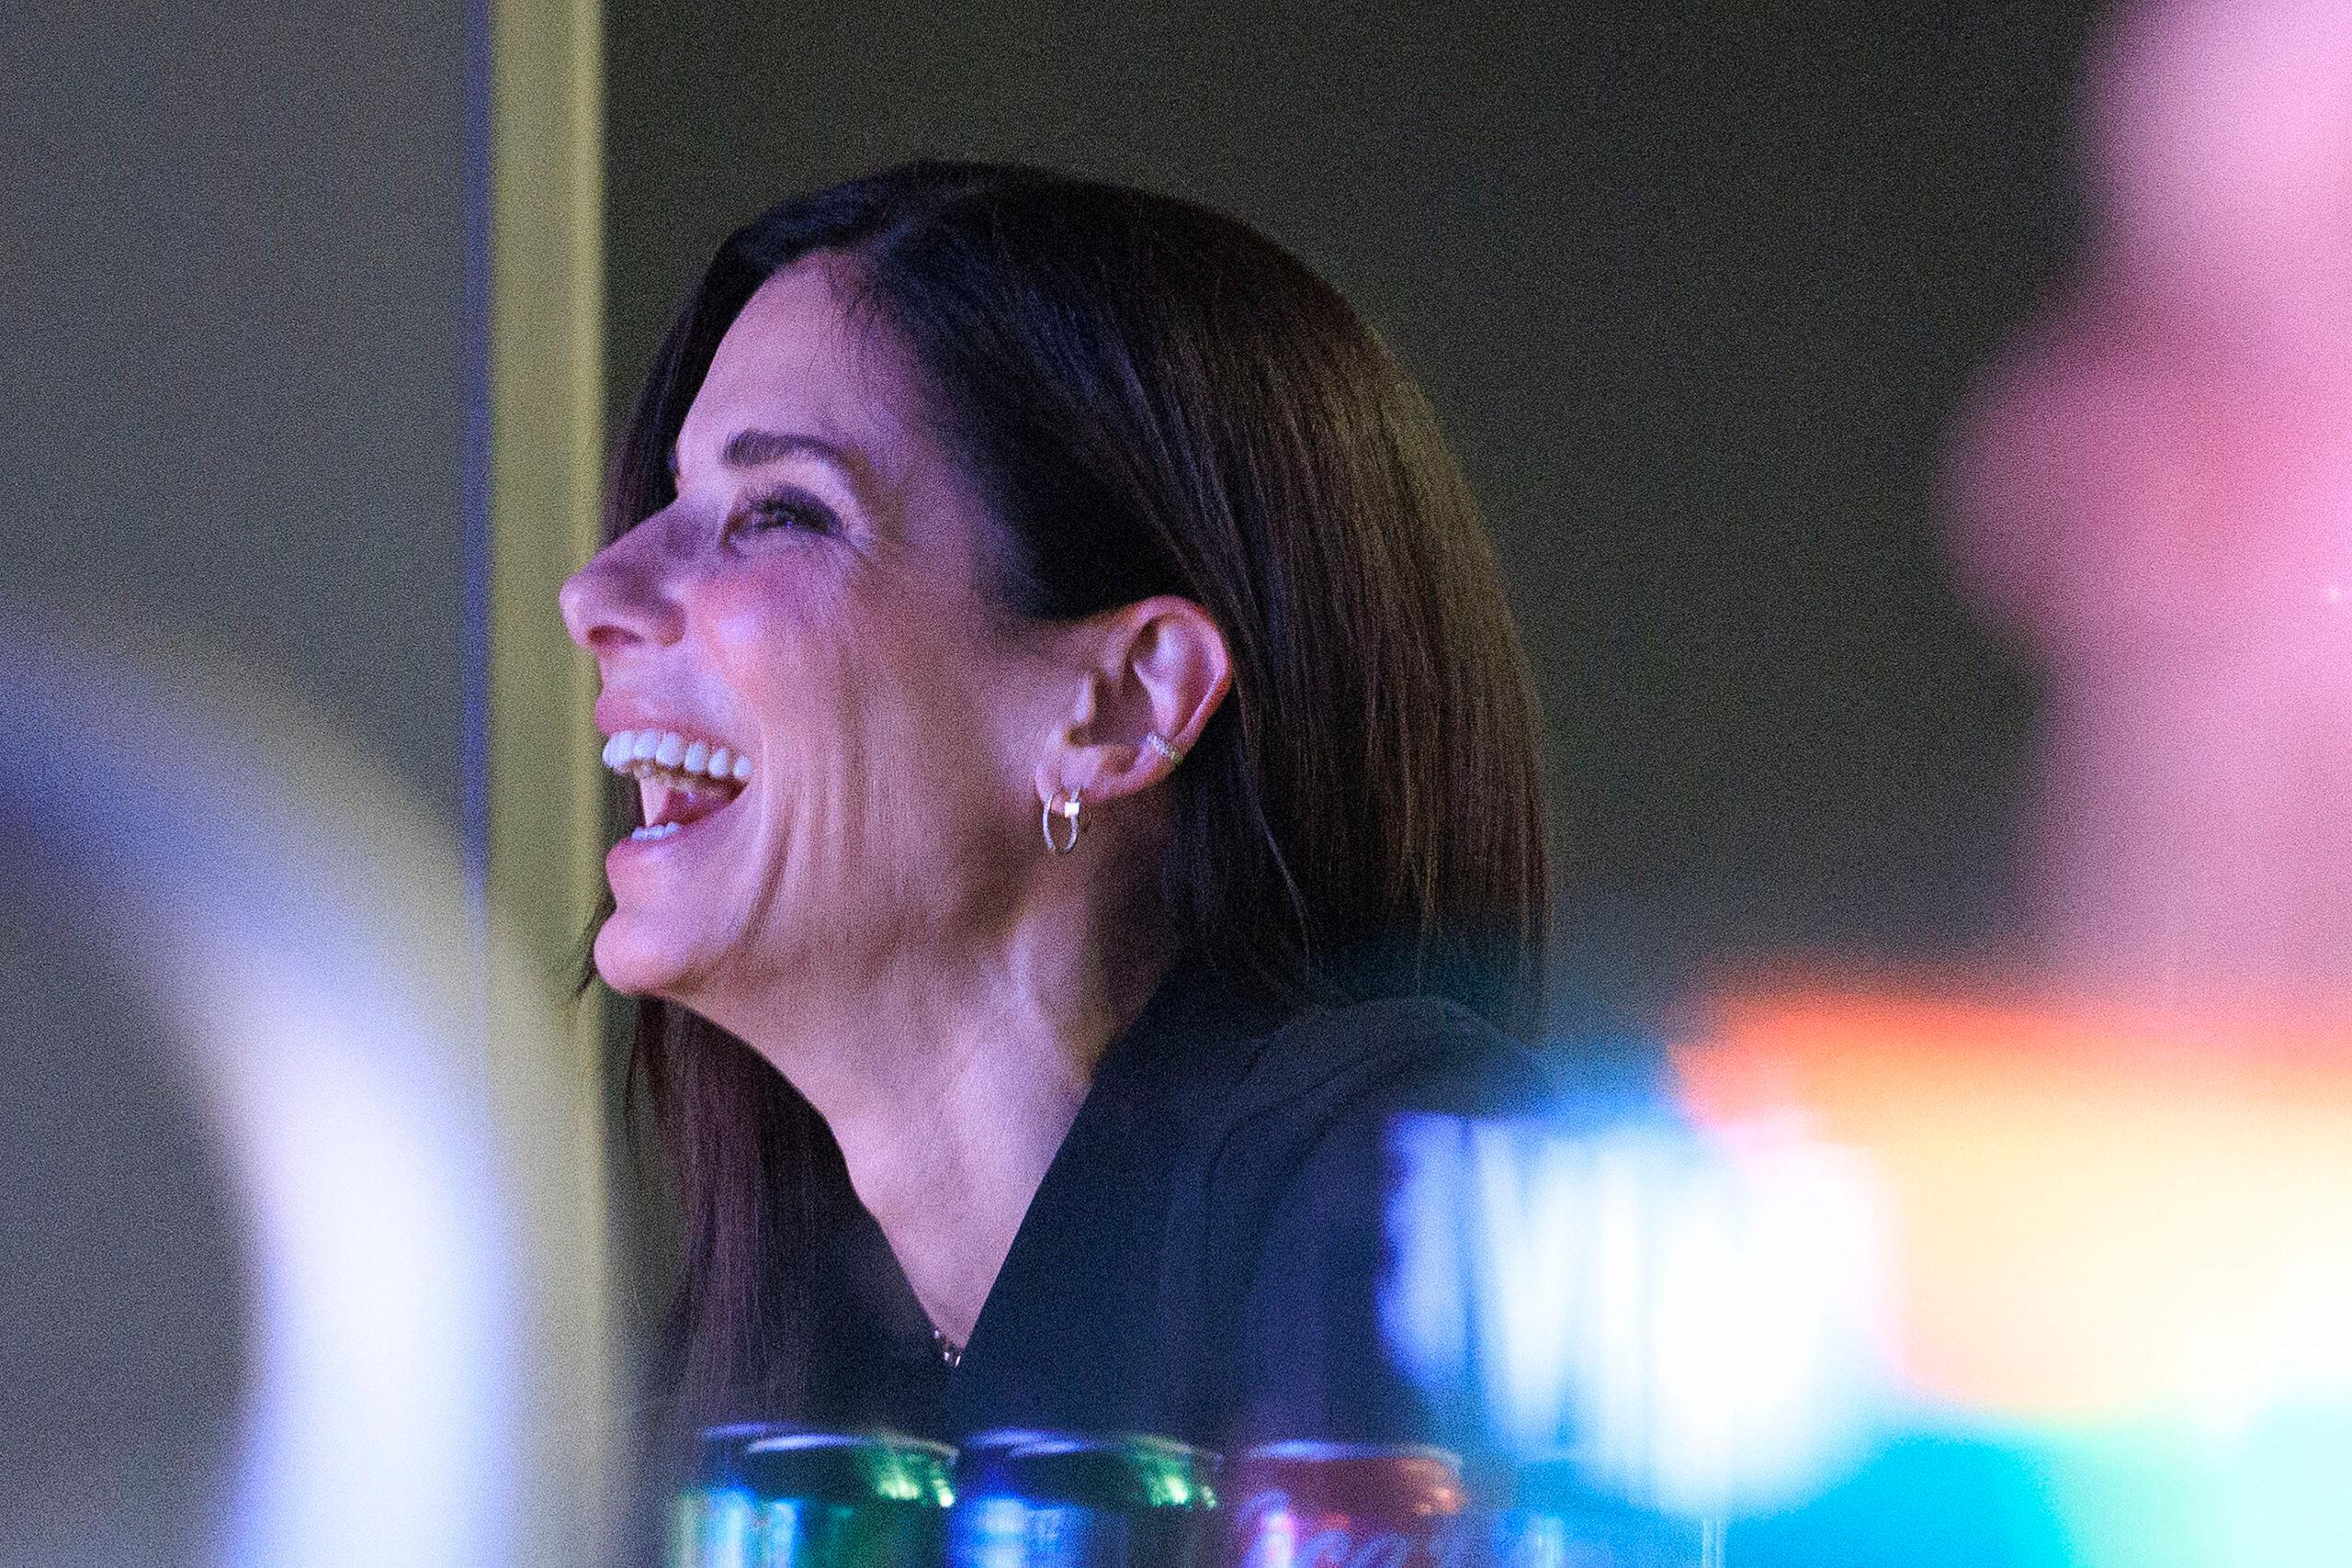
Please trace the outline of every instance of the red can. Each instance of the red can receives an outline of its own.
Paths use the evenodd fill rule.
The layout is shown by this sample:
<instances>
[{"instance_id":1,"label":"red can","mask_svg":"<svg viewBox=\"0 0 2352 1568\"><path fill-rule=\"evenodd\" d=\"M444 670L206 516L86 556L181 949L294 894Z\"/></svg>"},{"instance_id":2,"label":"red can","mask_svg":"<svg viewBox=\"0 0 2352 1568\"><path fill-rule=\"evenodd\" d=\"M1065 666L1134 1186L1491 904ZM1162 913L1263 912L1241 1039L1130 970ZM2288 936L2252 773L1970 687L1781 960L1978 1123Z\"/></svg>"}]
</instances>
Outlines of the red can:
<instances>
[{"instance_id":1,"label":"red can","mask_svg":"<svg viewBox=\"0 0 2352 1568\"><path fill-rule=\"evenodd\" d=\"M1222 1486L1230 1521L1226 1560L1228 1568L1462 1568L1466 1540L1462 1521L1465 1497L1460 1461L1436 1449L1290 1441L1253 1448L1227 1463Z\"/></svg>"}]
</instances>

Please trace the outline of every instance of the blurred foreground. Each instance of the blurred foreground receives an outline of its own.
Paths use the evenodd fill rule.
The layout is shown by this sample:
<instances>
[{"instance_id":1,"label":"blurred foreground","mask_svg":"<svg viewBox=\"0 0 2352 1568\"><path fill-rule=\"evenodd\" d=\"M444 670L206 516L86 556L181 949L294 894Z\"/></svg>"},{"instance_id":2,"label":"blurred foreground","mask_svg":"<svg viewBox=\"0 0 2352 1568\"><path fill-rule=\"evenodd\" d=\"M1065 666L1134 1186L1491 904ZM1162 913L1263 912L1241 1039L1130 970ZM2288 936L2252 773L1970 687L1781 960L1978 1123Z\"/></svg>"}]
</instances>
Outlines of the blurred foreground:
<instances>
[{"instance_id":1,"label":"blurred foreground","mask_svg":"<svg viewBox=\"0 0 2352 1568\"><path fill-rule=\"evenodd\" d=\"M2088 265L2038 325L1986 373L1952 434L1946 488L1952 549L1965 590L2035 653L2046 687L2014 961L1975 975L1735 974L1694 978L1671 1030L1672 1079L1648 1106L1550 1128L1423 1128L1405 1134L1392 1334L1439 1387L1473 1372L1483 1437L1515 1450L1567 1445L1602 1492L1729 1517L1731 1562L2137 1568L2320 1568L2352 1562L2352 13L2329 0L2147 0L2118 9L2090 70L2084 133L2097 231Z\"/></svg>"},{"instance_id":2,"label":"blurred foreground","mask_svg":"<svg viewBox=\"0 0 2352 1568\"><path fill-rule=\"evenodd\" d=\"M0 1344L0 1562L471 1565L601 1562L610 1392L594 1200L600 1143L586 1089L562 1063L552 1007L493 937L443 831L320 734L181 650L139 662L95 654L56 627L0 620L1 714L10 742L0 757L0 899L19 939L6 943L10 1086L0 1132L0 1293L9 1327Z\"/></svg>"}]
</instances>

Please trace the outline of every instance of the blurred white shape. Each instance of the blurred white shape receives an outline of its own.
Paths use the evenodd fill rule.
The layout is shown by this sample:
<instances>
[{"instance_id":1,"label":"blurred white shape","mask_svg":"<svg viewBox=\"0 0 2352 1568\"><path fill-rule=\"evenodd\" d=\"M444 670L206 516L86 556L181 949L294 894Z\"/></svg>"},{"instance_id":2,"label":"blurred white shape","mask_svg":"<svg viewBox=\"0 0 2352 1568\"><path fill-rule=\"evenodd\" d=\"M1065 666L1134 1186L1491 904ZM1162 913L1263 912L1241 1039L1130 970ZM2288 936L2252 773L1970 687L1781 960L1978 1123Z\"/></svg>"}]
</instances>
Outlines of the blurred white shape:
<instances>
[{"instance_id":1,"label":"blurred white shape","mask_svg":"<svg viewBox=\"0 0 2352 1568\"><path fill-rule=\"evenodd\" d=\"M219 972L186 976L188 1034L216 1041L212 1067L226 1141L239 1155L259 1223L263 1378L254 1391L241 1494L232 1514L232 1562L289 1564L333 1543L338 1562L495 1562L508 1560L498 1527L517 1456L499 1438L513 1420L515 1392L499 1327L515 1285L501 1238L495 1180L467 1118L450 1114L452 1083L418 1060L414 1020L351 1018L326 984L257 953L223 986Z\"/></svg>"},{"instance_id":2,"label":"blurred white shape","mask_svg":"<svg viewBox=\"0 0 2352 1568\"><path fill-rule=\"evenodd\" d=\"M1396 1268L1383 1318L1394 1349L1432 1388L1472 1386L1496 1448L1524 1456L1572 1450L1598 1490L1641 1506L1698 1515L1766 1505L1816 1485L1849 1457L1873 1416L1885 1337L1883 1209L1872 1180L1853 1157L1777 1128L1746 1128L1727 1136L1636 1123L1571 1134L1545 1125L1418 1117L1400 1122L1392 1137L1400 1179L1390 1208Z\"/></svg>"},{"instance_id":3,"label":"blurred white shape","mask_svg":"<svg viewBox=\"0 0 2352 1568\"><path fill-rule=\"evenodd\" d=\"M487 931L445 830L319 733L180 649L133 667L0 617L0 660L16 676L1 694L0 799L41 816L0 836L52 886L79 943L110 951L175 1030L246 1212L257 1300L251 1303L254 1370L233 1498L187 1500L224 1517L221 1561L253 1568L593 1563L605 1560L609 1375L594 1237L583 1236L601 1150L583 1086L568 1078L551 1006ZM137 1540L97 1540L84 1562L145 1561Z\"/></svg>"}]
</instances>

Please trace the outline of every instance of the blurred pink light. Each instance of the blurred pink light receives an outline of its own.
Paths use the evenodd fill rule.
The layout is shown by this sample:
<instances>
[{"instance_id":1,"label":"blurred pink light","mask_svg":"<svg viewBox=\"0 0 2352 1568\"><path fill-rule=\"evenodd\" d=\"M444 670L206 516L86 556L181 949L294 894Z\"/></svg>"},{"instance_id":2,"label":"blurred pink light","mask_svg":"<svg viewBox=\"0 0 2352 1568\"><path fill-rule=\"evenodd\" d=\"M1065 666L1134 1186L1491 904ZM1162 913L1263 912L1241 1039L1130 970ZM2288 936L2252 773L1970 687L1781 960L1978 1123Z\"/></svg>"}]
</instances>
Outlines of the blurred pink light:
<instances>
[{"instance_id":1,"label":"blurred pink light","mask_svg":"<svg viewBox=\"0 0 2352 1568\"><path fill-rule=\"evenodd\" d=\"M2333 0L2156 0L2122 10L2094 60L2086 107L2095 227L2092 267L2070 295L1984 376L1957 425L1949 457L1951 538L1963 584L1987 613L2027 637L2047 679L2038 795L2029 847L2034 955L2052 978L2097 992L2197 1006L2290 998L2352 999L2352 12Z\"/></svg>"},{"instance_id":2,"label":"blurred pink light","mask_svg":"<svg viewBox=\"0 0 2352 1568\"><path fill-rule=\"evenodd\" d=\"M2121 7L2091 61L2083 131L2097 218L2099 266L2198 334L2270 362L2341 361L2352 351L2352 13L2336 0L2144 0Z\"/></svg>"}]
</instances>

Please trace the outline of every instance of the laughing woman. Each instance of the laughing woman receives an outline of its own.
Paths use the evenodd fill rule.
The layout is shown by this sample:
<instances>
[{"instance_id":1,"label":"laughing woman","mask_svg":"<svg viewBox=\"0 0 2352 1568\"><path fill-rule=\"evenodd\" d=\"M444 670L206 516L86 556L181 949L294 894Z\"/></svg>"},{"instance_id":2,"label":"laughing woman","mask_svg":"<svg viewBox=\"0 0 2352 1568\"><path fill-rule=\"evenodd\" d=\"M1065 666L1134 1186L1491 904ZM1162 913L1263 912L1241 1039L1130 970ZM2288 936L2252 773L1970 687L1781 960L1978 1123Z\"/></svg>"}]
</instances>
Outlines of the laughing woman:
<instances>
[{"instance_id":1,"label":"laughing woman","mask_svg":"<svg viewBox=\"0 0 2352 1568\"><path fill-rule=\"evenodd\" d=\"M1442 1413L1395 1367L1380 1336L1385 1127L1402 1111L1499 1111L1542 1089L1518 1035L1536 1018L1546 919L1545 849L1532 701L1487 537L1422 397L1335 291L1261 235L1195 205L1018 168L917 164L785 202L726 242L673 323L618 446L604 548L563 590L563 615L602 674L598 718L643 822L611 850L597 969L638 1002L635 1068L681 1182L687 1239L674 1385L688 1421L754 1415L953 1436L1004 1425L1157 1431L1217 1446L1255 1437L1423 1438Z\"/></svg>"}]
</instances>

